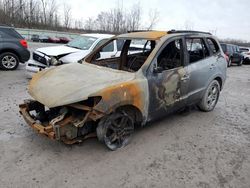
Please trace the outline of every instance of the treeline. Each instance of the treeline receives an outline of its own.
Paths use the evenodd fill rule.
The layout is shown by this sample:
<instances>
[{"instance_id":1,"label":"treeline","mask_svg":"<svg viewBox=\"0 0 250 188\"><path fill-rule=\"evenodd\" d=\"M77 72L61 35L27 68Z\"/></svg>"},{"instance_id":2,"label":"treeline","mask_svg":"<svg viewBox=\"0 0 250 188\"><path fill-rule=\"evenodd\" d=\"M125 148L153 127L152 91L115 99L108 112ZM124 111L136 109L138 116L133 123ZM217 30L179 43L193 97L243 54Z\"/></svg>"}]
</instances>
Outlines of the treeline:
<instances>
[{"instance_id":1,"label":"treeline","mask_svg":"<svg viewBox=\"0 0 250 188\"><path fill-rule=\"evenodd\" d=\"M230 39L222 39L224 40L220 40L220 42L231 44L232 44L244 47L250 47L250 42L244 41L244 40Z\"/></svg>"},{"instance_id":2,"label":"treeline","mask_svg":"<svg viewBox=\"0 0 250 188\"><path fill-rule=\"evenodd\" d=\"M142 8L139 3L136 3L128 9L123 8L121 1L117 0L117 5L113 8L107 11L100 12L96 18L89 18L85 20L80 19L73 19L72 14L72 10L70 4L63 3L58 0L0 0L0 24L4 24L22 28L43 29L48 29L62 31L69 31L67 30L76 31L82 30L87 31L97 31L117 33L125 32L129 30L149 29L153 29L158 21L159 15L156 10L150 10L147 18L148 22L142 24Z\"/></svg>"},{"instance_id":3,"label":"treeline","mask_svg":"<svg viewBox=\"0 0 250 188\"><path fill-rule=\"evenodd\" d=\"M0 23L17 27L27 28L48 29L58 28L62 26L61 23L60 18L61 20L58 10L58 6L56 0L1 0L0 3Z\"/></svg>"}]
</instances>

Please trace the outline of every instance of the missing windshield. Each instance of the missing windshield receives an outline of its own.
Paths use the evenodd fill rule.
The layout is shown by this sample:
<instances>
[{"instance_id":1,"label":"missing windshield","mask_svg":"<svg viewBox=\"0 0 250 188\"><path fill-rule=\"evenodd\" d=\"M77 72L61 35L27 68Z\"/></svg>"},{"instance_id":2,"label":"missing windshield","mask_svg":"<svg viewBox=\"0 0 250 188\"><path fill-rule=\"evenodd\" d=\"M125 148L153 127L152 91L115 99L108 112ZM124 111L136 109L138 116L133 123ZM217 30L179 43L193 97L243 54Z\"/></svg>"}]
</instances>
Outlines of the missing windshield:
<instances>
[{"instance_id":1,"label":"missing windshield","mask_svg":"<svg viewBox=\"0 0 250 188\"><path fill-rule=\"evenodd\" d=\"M139 70L145 62L148 57L155 47L156 43L157 42L153 40L133 39L114 39L116 40L111 40L105 44L100 46L86 61L90 63L96 64L100 66L108 67L113 69L122 70L130 72L135 72ZM112 50L106 50L111 48L110 47L110 46L112 46Z\"/></svg>"}]
</instances>

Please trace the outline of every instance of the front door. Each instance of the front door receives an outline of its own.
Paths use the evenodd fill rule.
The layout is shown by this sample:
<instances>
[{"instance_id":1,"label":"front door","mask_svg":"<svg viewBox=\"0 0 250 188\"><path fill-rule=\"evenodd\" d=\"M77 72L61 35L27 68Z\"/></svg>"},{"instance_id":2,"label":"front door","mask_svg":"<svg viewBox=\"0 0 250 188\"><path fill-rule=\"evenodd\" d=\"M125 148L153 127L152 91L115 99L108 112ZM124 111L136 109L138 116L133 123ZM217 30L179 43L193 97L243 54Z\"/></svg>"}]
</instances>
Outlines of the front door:
<instances>
[{"instance_id":1,"label":"front door","mask_svg":"<svg viewBox=\"0 0 250 188\"><path fill-rule=\"evenodd\" d=\"M165 42L166 43L159 52L156 56L152 63L149 73L147 76L149 87L149 120L157 119L175 110L184 106L186 101L187 96L187 92L189 81L189 77L184 61L183 44L183 40L179 38Z\"/></svg>"}]
</instances>

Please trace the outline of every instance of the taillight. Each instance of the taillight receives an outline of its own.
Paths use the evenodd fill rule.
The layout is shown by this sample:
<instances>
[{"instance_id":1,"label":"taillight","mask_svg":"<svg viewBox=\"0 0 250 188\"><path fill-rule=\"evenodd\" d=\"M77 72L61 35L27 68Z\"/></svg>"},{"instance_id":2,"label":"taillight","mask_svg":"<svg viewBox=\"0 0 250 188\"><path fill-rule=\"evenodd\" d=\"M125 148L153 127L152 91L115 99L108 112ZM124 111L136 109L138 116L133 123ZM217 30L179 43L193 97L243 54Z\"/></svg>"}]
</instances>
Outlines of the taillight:
<instances>
[{"instance_id":1,"label":"taillight","mask_svg":"<svg viewBox=\"0 0 250 188\"><path fill-rule=\"evenodd\" d=\"M28 48L28 45L26 40L22 39L21 41L20 39L20 43L23 47Z\"/></svg>"},{"instance_id":2,"label":"taillight","mask_svg":"<svg viewBox=\"0 0 250 188\"><path fill-rule=\"evenodd\" d=\"M250 55L250 52L248 52L247 55Z\"/></svg>"}]
</instances>

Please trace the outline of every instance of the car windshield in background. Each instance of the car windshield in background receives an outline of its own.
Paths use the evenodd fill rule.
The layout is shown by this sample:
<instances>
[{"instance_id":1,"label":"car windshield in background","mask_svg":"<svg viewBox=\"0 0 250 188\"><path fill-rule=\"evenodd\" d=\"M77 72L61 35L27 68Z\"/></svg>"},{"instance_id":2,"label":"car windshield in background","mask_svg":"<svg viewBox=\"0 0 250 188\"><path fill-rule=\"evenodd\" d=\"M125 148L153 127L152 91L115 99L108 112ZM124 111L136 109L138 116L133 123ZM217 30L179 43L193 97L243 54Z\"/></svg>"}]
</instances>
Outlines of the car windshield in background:
<instances>
[{"instance_id":1,"label":"car windshield in background","mask_svg":"<svg viewBox=\"0 0 250 188\"><path fill-rule=\"evenodd\" d=\"M98 38L93 37L83 36L79 36L68 43L67 46L83 50L88 50L93 44L97 39Z\"/></svg>"}]
</instances>

